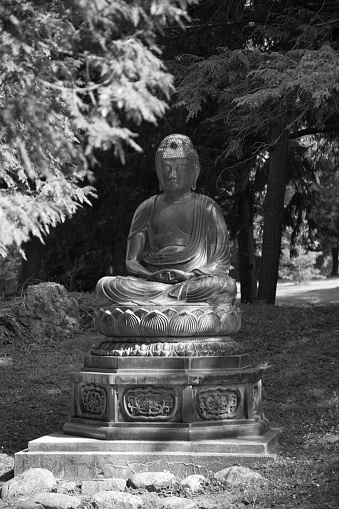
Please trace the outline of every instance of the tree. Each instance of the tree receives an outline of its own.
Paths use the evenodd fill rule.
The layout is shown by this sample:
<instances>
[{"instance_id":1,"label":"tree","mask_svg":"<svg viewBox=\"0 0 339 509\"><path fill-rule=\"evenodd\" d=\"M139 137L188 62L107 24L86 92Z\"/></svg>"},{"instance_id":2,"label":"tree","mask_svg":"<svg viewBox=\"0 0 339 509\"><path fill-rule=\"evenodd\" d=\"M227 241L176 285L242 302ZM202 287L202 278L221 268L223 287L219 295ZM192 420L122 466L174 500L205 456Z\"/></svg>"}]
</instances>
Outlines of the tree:
<instances>
[{"instance_id":1,"label":"tree","mask_svg":"<svg viewBox=\"0 0 339 509\"><path fill-rule=\"evenodd\" d=\"M225 46L207 57L199 55L181 56L178 67L178 104L188 109L188 119L201 114L207 104L219 104L215 114L208 117L208 122L216 128L221 126L226 132L224 156L227 165L227 157L234 154L241 162L250 151L249 159L255 162L258 155L267 153L270 157L266 199L264 203L265 220L264 225L262 260L259 282L258 299L274 304L278 273L285 189L287 181L287 162L290 139L308 134L338 128L338 123L332 121L338 113L337 100L339 85L338 23L336 2L315 2L309 3L293 1L271 3L259 0L241 3L241 8L227 10L231 13L227 21L228 27L241 26L242 46L237 49ZM199 26L199 30L215 30L215 25L207 23ZM234 7L235 3L231 1L226 4ZM247 142L252 138L250 148Z\"/></svg>"},{"instance_id":2,"label":"tree","mask_svg":"<svg viewBox=\"0 0 339 509\"><path fill-rule=\"evenodd\" d=\"M290 280L300 284L300 283L314 279L321 279L324 277L320 274L320 270L315 266L317 258L322 255L322 252L317 249L319 242L311 243L308 233L307 224L305 223L298 236L293 243L293 248L292 246L291 239L292 229L288 227L282 239L282 248L279 266L279 276L283 279Z\"/></svg>"},{"instance_id":3,"label":"tree","mask_svg":"<svg viewBox=\"0 0 339 509\"><path fill-rule=\"evenodd\" d=\"M89 203L89 197L95 195L91 165L96 163L95 150L112 148L123 161L126 149L141 151L132 128L144 121L155 123L166 111L166 102L173 87L171 75L167 72L160 58L160 49L155 45L156 34L172 21L181 24L186 17L185 7L194 0L158 0L112 2L105 0L3 0L0 7L0 254L5 255L7 246L15 244L19 247L32 235L42 241L50 228L75 212L81 203Z\"/></svg>"},{"instance_id":4,"label":"tree","mask_svg":"<svg viewBox=\"0 0 339 509\"><path fill-rule=\"evenodd\" d=\"M339 173L337 169L338 159L338 144L335 137L331 137L327 139L325 138L319 141L314 140L314 147L310 155L315 161L316 166L319 173L319 183L316 204L312 212L312 217L322 248L325 255L331 253L332 265L331 275L338 275L339 228Z\"/></svg>"}]
</instances>

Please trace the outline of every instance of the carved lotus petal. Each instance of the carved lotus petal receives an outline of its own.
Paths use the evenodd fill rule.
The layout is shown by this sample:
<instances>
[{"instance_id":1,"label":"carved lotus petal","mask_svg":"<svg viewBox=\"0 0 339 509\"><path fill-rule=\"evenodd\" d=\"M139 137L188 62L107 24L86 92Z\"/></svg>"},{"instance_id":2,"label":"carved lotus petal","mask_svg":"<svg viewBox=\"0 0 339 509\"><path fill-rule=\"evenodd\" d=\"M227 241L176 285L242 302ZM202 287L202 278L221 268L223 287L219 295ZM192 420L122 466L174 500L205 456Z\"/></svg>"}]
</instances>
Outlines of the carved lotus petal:
<instances>
[{"instance_id":1,"label":"carved lotus petal","mask_svg":"<svg viewBox=\"0 0 339 509\"><path fill-rule=\"evenodd\" d=\"M190 336L195 334L197 329L197 320L195 316L191 313L186 311L182 311L171 318L169 324L169 335L174 336Z\"/></svg>"},{"instance_id":2,"label":"carved lotus petal","mask_svg":"<svg viewBox=\"0 0 339 509\"><path fill-rule=\"evenodd\" d=\"M105 334L103 330L102 329L101 324L102 316L104 312L101 308L96 314L95 312L95 323L94 321L95 330L101 334Z\"/></svg>"},{"instance_id":3,"label":"carved lotus petal","mask_svg":"<svg viewBox=\"0 0 339 509\"><path fill-rule=\"evenodd\" d=\"M161 356L162 347L161 343L158 343L154 345L152 352L153 356Z\"/></svg>"},{"instance_id":4,"label":"carved lotus petal","mask_svg":"<svg viewBox=\"0 0 339 509\"><path fill-rule=\"evenodd\" d=\"M226 314L228 314L234 311L234 306L230 305L224 305L226 306L222 306L217 309L216 312L218 314L219 318L221 318Z\"/></svg>"},{"instance_id":5,"label":"carved lotus petal","mask_svg":"<svg viewBox=\"0 0 339 509\"><path fill-rule=\"evenodd\" d=\"M140 308L138 309L134 312L136 316L142 320L142 319L146 314L147 316L148 311L147 310L143 308Z\"/></svg>"},{"instance_id":6,"label":"carved lotus petal","mask_svg":"<svg viewBox=\"0 0 339 509\"><path fill-rule=\"evenodd\" d=\"M116 349L114 353L115 353L115 356L120 356L121 358L124 354L124 351L121 349Z\"/></svg>"},{"instance_id":7,"label":"carved lotus petal","mask_svg":"<svg viewBox=\"0 0 339 509\"><path fill-rule=\"evenodd\" d=\"M119 343L115 348L115 355L120 356L129 356L132 348L131 347L129 343Z\"/></svg>"},{"instance_id":8,"label":"carved lotus petal","mask_svg":"<svg viewBox=\"0 0 339 509\"><path fill-rule=\"evenodd\" d=\"M216 334L219 330L221 326L221 322L219 317L217 313L212 311L208 311L199 317L198 322L198 329L197 329L199 334Z\"/></svg>"},{"instance_id":9,"label":"carved lotus petal","mask_svg":"<svg viewBox=\"0 0 339 509\"><path fill-rule=\"evenodd\" d=\"M186 347L185 343L178 343L175 347L176 354L179 356L185 356L186 354Z\"/></svg>"},{"instance_id":10,"label":"carved lotus petal","mask_svg":"<svg viewBox=\"0 0 339 509\"><path fill-rule=\"evenodd\" d=\"M135 355L134 356L138 355L138 351L140 350L140 345L136 344L135 344L132 349L132 351L131 355Z\"/></svg>"},{"instance_id":11,"label":"carved lotus petal","mask_svg":"<svg viewBox=\"0 0 339 509\"><path fill-rule=\"evenodd\" d=\"M169 319L173 316L178 314L177 311L172 308L168 308L163 311L163 314Z\"/></svg>"},{"instance_id":12,"label":"carved lotus petal","mask_svg":"<svg viewBox=\"0 0 339 509\"><path fill-rule=\"evenodd\" d=\"M141 334L147 336L166 336L168 333L168 325L169 321L167 317L160 311L155 310L148 313L142 318L140 326Z\"/></svg>"},{"instance_id":13,"label":"carved lotus petal","mask_svg":"<svg viewBox=\"0 0 339 509\"><path fill-rule=\"evenodd\" d=\"M204 314L204 311L202 309L198 308L195 309L190 312L197 318L197 319Z\"/></svg>"},{"instance_id":14,"label":"carved lotus petal","mask_svg":"<svg viewBox=\"0 0 339 509\"><path fill-rule=\"evenodd\" d=\"M234 333L238 331L240 327L241 323L240 313L233 311L232 312L224 314L221 319L221 328L220 332L224 335L226 335Z\"/></svg>"},{"instance_id":15,"label":"carved lotus petal","mask_svg":"<svg viewBox=\"0 0 339 509\"><path fill-rule=\"evenodd\" d=\"M147 345L143 344L139 346L141 347L137 350L137 355L140 356L147 356L148 354L148 350Z\"/></svg>"},{"instance_id":16,"label":"carved lotus petal","mask_svg":"<svg viewBox=\"0 0 339 509\"><path fill-rule=\"evenodd\" d=\"M172 351L171 344L170 344L166 342L164 343L162 343L162 356L168 356L172 354Z\"/></svg>"},{"instance_id":17,"label":"carved lotus petal","mask_svg":"<svg viewBox=\"0 0 339 509\"><path fill-rule=\"evenodd\" d=\"M152 345L150 354L153 356L157 357L162 356L168 356L172 354L171 345L168 343L163 343L159 342L157 343Z\"/></svg>"},{"instance_id":18,"label":"carved lotus petal","mask_svg":"<svg viewBox=\"0 0 339 509\"><path fill-rule=\"evenodd\" d=\"M140 335L140 319L130 310L128 309L122 313L119 317L117 322L120 335L125 336L130 336L128 335L136 336Z\"/></svg>"},{"instance_id":19,"label":"carved lotus petal","mask_svg":"<svg viewBox=\"0 0 339 509\"><path fill-rule=\"evenodd\" d=\"M109 310L105 310L102 314L100 318L100 328L102 331L106 336L113 336L117 335L118 332L116 319L115 318Z\"/></svg>"},{"instance_id":20,"label":"carved lotus petal","mask_svg":"<svg viewBox=\"0 0 339 509\"><path fill-rule=\"evenodd\" d=\"M195 355L195 345L193 343L189 342L185 344L186 349L185 347L186 353L185 351L186 356L191 356Z\"/></svg>"}]
</instances>

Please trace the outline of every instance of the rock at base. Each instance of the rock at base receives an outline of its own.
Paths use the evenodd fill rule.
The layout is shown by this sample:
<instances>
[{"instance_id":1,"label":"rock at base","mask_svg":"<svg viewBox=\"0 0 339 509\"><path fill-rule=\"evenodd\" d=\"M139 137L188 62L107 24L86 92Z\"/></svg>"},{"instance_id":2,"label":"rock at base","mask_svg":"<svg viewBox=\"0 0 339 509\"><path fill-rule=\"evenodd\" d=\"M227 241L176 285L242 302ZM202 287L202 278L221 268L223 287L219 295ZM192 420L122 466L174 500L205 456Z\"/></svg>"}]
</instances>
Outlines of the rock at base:
<instances>
[{"instance_id":1,"label":"rock at base","mask_svg":"<svg viewBox=\"0 0 339 509\"><path fill-rule=\"evenodd\" d=\"M202 475L195 474L187 477L180 483L183 486L193 493L196 493L202 490L202 486L207 482L207 479Z\"/></svg>"},{"instance_id":2,"label":"rock at base","mask_svg":"<svg viewBox=\"0 0 339 509\"><path fill-rule=\"evenodd\" d=\"M63 338L69 338L79 327L79 322L80 318L78 302L68 294L67 290L62 285L52 282L48 282L28 287L24 300L21 305L19 311L19 316L22 321L30 327L33 334L40 337Z\"/></svg>"},{"instance_id":3,"label":"rock at base","mask_svg":"<svg viewBox=\"0 0 339 509\"><path fill-rule=\"evenodd\" d=\"M41 505L46 509L77 509L81 504L81 498L76 496L72 496L64 494L58 493L39 493L33 497L33 503Z\"/></svg>"},{"instance_id":4,"label":"rock at base","mask_svg":"<svg viewBox=\"0 0 339 509\"><path fill-rule=\"evenodd\" d=\"M135 474L129 478L127 484L133 488L137 489L140 488L144 488L150 491L156 491L163 488L167 488L174 484L176 481L175 475L168 472L142 472Z\"/></svg>"},{"instance_id":5,"label":"rock at base","mask_svg":"<svg viewBox=\"0 0 339 509\"><path fill-rule=\"evenodd\" d=\"M127 493L122 493L118 491L107 491L96 494L92 499L92 506L96 509L139 509L144 507L144 502L142 498L138 496Z\"/></svg>"},{"instance_id":6,"label":"rock at base","mask_svg":"<svg viewBox=\"0 0 339 509\"><path fill-rule=\"evenodd\" d=\"M31 468L14 478L5 483L2 488L2 498L5 499L22 496L29 496L41 492L51 490L56 484L56 480L53 474L48 469L35 468Z\"/></svg>"},{"instance_id":7,"label":"rock at base","mask_svg":"<svg viewBox=\"0 0 339 509\"><path fill-rule=\"evenodd\" d=\"M198 509L198 507L193 500L183 498L179 497L168 497L163 499L159 505L159 509Z\"/></svg>"},{"instance_id":8,"label":"rock at base","mask_svg":"<svg viewBox=\"0 0 339 509\"><path fill-rule=\"evenodd\" d=\"M218 480L226 482L231 485L236 485L249 483L257 481L262 480L262 476L258 473L246 467L237 466L235 465L219 471L214 474L214 478Z\"/></svg>"}]
</instances>

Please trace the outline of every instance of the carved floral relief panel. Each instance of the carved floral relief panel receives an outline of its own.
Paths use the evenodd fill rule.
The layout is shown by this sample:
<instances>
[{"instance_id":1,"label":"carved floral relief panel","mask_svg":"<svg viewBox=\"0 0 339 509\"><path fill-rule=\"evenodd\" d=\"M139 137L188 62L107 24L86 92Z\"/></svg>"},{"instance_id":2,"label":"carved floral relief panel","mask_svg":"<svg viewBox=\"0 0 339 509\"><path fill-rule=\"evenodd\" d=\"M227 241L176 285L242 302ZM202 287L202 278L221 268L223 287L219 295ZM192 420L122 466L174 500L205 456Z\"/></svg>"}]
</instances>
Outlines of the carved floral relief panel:
<instances>
[{"instance_id":1,"label":"carved floral relief panel","mask_svg":"<svg viewBox=\"0 0 339 509\"><path fill-rule=\"evenodd\" d=\"M137 387L130 387L123 392L121 403L123 412L126 416L128 420L137 421L169 421L175 416L178 406L178 394L174 388L164 387L144 386L146 387L139 386Z\"/></svg>"},{"instance_id":2,"label":"carved floral relief panel","mask_svg":"<svg viewBox=\"0 0 339 509\"><path fill-rule=\"evenodd\" d=\"M90 384L84 384L80 385L79 398L81 412L83 416L87 416L93 418L101 419L105 416L106 412L107 404L107 396L106 389L103 387L92 383Z\"/></svg>"},{"instance_id":3,"label":"carved floral relief panel","mask_svg":"<svg viewBox=\"0 0 339 509\"><path fill-rule=\"evenodd\" d=\"M215 420L232 419L237 418L241 404L241 396L240 392L237 388L217 386L213 387L203 388L197 391L196 398L196 405L197 411L200 417L205 420Z\"/></svg>"}]
</instances>

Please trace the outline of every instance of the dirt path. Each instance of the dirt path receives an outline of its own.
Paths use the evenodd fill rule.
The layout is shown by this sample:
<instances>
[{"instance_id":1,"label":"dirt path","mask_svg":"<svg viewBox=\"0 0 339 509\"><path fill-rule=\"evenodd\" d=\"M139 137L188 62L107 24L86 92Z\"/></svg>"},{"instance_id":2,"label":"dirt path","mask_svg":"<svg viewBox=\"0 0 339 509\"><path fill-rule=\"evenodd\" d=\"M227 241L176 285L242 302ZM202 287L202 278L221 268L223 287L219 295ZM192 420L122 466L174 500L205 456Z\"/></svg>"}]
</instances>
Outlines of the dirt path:
<instances>
[{"instance_id":1,"label":"dirt path","mask_svg":"<svg viewBox=\"0 0 339 509\"><path fill-rule=\"evenodd\" d=\"M276 296L276 305L285 305L289 306L300 305L318 304L339 303L339 277L332 277L322 280L316 280L301 284L297 284L289 282L278 282ZM238 294L238 298L240 298L240 286L237 281Z\"/></svg>"},{"instance_id":2,"label":"dirt path","mask_svg":"<svg viewBox=\"0 0 339 509\"><path fill-rule=\"evenodd\" d=\"M278 283L276 298L276 305L301 305L314 304L339 303L339 277L332 277L324 280L317 280L298 285L291 283Z\"/></svg>"}]
</instances>

